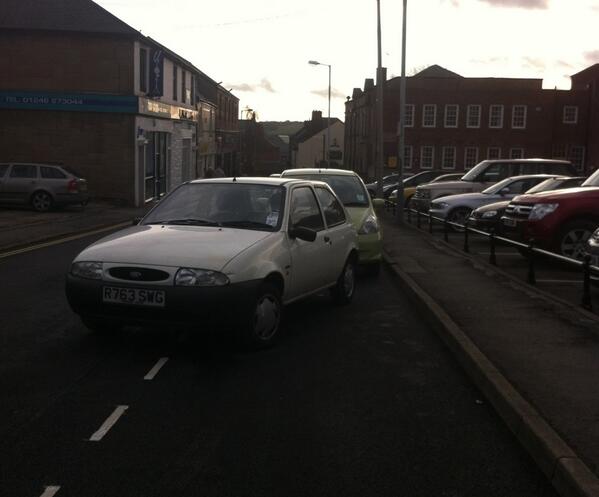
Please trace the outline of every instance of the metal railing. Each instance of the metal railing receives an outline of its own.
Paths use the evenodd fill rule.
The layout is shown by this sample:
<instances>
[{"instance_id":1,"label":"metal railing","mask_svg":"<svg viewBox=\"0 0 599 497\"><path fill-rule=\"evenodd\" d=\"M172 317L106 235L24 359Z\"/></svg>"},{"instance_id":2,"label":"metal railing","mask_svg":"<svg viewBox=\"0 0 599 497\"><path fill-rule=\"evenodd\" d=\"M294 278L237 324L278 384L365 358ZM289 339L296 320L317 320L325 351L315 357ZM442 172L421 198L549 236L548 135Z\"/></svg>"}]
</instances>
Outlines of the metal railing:
<instances>
[{"instance_id":1,"label":"metal railing","mask_svg":"<svg viewBox=\"0 0 599 497\"><path fill-rule=\"evenodd\" d=\"M404 212L407 216L408 223L412 224L412 218L415 214L417 228L422 230L422 218L427 219L428 231L432 235L434 222L440 222L443 226L443 235L445 243L449 241L450 228L455 228L456 232L463 233L463 244L462 251L470 253L470 243L469 236L471 232L488 238L490 246L489 255L489 263L497 267L496 246L498 242L517 248L524 254L528 261L528 267L527 282L532 285L536 285L536 269L535 258L540 256L565 263L582 269L582 277L583 293L580 305L587 310L592 310L591 287L591 278L593 273L599 275L599 267L590 265L591 258L587 253L582 261L568 257L536 247L534 239L530 239L528 244L497 235L494 231L488 232L473 228L468 225L468 221L464 224L455 223L443 218L436 217L416 209L405 207ZM396 203L387 199L385 203L386 212L391 212L396 216Z\"/></svg>"}]
</instances>

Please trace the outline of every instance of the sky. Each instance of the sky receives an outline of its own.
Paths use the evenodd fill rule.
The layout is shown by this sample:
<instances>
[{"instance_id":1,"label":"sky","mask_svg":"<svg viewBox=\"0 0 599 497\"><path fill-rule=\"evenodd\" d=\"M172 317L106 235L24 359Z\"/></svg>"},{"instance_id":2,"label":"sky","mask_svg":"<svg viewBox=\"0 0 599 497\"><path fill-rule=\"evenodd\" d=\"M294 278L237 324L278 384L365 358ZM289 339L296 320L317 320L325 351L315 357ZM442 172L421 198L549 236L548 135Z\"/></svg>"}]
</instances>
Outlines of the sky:
<instances>
[{"instance_id":1,"label":"sky","mask_svg":"<svg viewBox=\"0 0 599 497\"><path fill-rule=\"evenodd\" d=\"M355 87L363 87L365 78L375 78L377 62L376 0L135 0L96 0L99 4L136 29L160 42L186 59L235 94L240 100L240 117L244 117L243 109L252 108L260 121L302 121L309 120L313 109L327 115L328 67L308 64L309 59L332 65L331 116L344 120L344 102ZM430 65L437 64L466 77L542 78L544 87L569 89L569 76L599 61L599 40L595 34L599 23L599 0L408 0L407 21L406 74L410 75ZM389 77L401 75L401 46L402 0L380 0L382 32L382 61Z\"/></svg>"}]
</instances>

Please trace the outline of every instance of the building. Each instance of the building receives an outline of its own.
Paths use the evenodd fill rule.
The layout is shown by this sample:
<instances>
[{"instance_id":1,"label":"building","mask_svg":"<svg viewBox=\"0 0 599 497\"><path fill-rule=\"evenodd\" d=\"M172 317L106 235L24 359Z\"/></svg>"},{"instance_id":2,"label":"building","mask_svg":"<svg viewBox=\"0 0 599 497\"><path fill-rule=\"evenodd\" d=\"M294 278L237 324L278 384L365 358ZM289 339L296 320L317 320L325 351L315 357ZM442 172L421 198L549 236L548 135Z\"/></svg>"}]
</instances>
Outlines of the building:
<instances>
[{"instance_id":1,"label":"building","mask_svg":"<svg viewBox=\"0 0 599 497\"><path fill-rule=\"evenodd\" d=\"M280 149L266 136L263 124L256 121L254 116L250 119L239 120L240 129L241 153L241 166L244 174L250 176L268 176L274 173L280 173L283 168Z\"/></svg>"},{"instance_id":2,"label":"building","mask_svg":"<svg viewBox=\"0 0 599 497\"><path fill-rule=\"evenodd\" d=\"M329 165L332 167L343 167L343 157L345 130L343 122L336 118L331 118L329 124L327 118L322 118L322 111L313 111L311 121L305 121L303 126L294 134L290 138L291 167L313 167L327 164L325 146L326 148L327 131L330 125Z\"/></svg>"},{"instance_id":3,"label":"building","mask_svg":"<svg viewBox=\"0 0 599 497\"><path fill-rule=\"evenodd\" d=\"M572 90L542 89L542 79L466 78L438 66L432 66L406 79L405 173L410 174L427 169L438 168L449 172L467 170L483 159L533 157L570 159L581 173L588 174L599 166L599 144L595 138L599 129L599 102L596 97L599 68L598 64L572 76ZM367 178L375 177L376 126L375 111L375 86L372 79L366 79L364 89L354 88L351 99L346 102L345 165ZM392 171L397 161L400 77L385 81L384 92L384 158L387 171Z\"/></svg>"},{"instance_id":4,"label":"building","mask_svg":"<svg viewBox=\"0 0 599 497\"><path fill-rule=\"evenodd\" d=\"M0 49L5 54L0 59L0 155L1 161L56 162L72 167L87 179L92 197L117 199L136 206L157 198L177 184L196 177L209 165L214 166L226 162L225 156L234 154L234 144L230 151L224 144L232 140L218 138L219 121L225 130L236 128L235 97L189 62L156 41L143 35L90 0L5 0L0 18ZM218 108L219 102L228 108ZM227 99L218 98L226 93Z\"/></svg>"}]
</instances>

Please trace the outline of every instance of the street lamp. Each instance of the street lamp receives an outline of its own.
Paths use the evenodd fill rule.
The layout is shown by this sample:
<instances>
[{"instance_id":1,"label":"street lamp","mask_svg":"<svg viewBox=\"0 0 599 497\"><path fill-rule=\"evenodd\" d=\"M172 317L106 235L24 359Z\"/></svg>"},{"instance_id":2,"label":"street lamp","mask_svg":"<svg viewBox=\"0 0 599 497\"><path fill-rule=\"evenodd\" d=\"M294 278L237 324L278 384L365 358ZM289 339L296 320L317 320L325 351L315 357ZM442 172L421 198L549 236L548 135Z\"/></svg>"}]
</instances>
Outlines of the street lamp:
<instances>
[{"instance_id":1,"label":"street lamp","mask_svg":"<svg viewBox=\"0 0 599 497\"><path fill-rule=\"evenodd\" d=\"M327 135L326 142L327 140L326 149L327 153L326 156L326 160L327 168L329 165L329 161L330 139L330 114L331 92L331 65L319 62L314 60L311 60L307 62L312 65L322 65L328 67L328 106L327 129Z\"/></svg>"}]
</instances>

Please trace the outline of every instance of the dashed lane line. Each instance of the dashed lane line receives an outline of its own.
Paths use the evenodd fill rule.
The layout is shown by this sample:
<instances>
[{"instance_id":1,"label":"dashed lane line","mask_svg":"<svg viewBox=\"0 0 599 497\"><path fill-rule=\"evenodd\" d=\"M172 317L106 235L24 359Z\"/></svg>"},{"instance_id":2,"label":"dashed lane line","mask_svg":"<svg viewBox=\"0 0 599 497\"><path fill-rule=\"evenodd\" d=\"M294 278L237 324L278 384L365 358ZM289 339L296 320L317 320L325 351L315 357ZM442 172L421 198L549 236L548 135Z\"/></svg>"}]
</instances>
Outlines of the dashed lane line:
<instances>
[{"instance_id":1,"label":"dashed lane line","mask_svg":"<svg viewBox=\"0 0 599 497\"><path fill-rule=\"evenodd\" d=\"M0 253L0 259L1 259L28 252L72 241L89 236L129 226L131 226L131 222L125 222L101 228L95 230L78 233L74 235L69 236L50 241L28 246L23 248Z\"/></svg>"},{"instance_id":2,"label":"dashed lane line","mask_svg":"<svg viewBox=\"0 0 599 497\"><path fill-rule=\"evenodd\" d=\"M129 406L123 405L119 405L96 432L89 438L89 442L90 441L96 442L102 440L102 439L114 425L123 414L127 410Z\"/></svg>"},{"instance_id":3,"label":"dashed lane line","mask_svg":"<svg viewBox=\"0 0 599 497\"><path fill-rule=\"evenodd\" d=\"M59 491L61 487L59 486L46 486L44 491L41 495L40 497L53 497Z\"/></svg>"},{"instance_id":4,"label":"dashed lane line","mask_svg":"<svg viewBox=\"0 0 599 497\"><path fill-rule=\"evenodd\" d=\"M144 380L153 380L160 370L168 360L168 357L163 357L162 359L161 357L148 373L144 376Z\"/></svg>"}]
</instances>

